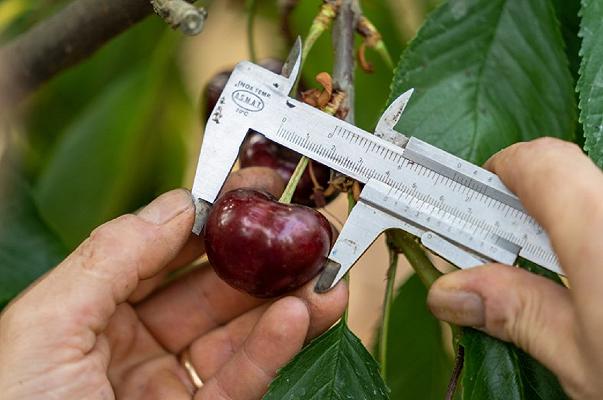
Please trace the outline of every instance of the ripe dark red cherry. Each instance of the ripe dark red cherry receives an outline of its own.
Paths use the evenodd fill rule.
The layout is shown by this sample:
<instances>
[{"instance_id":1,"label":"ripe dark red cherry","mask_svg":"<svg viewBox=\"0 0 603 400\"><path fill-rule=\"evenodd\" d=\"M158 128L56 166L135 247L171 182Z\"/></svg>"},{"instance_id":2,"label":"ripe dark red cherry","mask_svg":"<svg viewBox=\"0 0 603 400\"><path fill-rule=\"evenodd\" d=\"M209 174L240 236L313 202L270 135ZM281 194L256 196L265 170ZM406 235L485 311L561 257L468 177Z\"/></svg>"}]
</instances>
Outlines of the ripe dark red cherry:
<instances>
[{"instance_id":1,"label":"ripe dark red cherry","mask_svg":"<svg viewBox=\"0 0 603 400\"><path fill-rule=\"evenodd\" d=\"M282 177L285 182L288 182L295 169L300 158L299 154L290 150L271 141L264 136L256 132L250 132L242 146L240 151L239 158L241 167L260 166L268 167L273 169ZM293 197L293 202L299 204L310 206L315 206L313 195L315 186L312 180L308 166L297 187ZM317 181L321 185L323 189L327 187L330 177L330 169L322 164L312 162L312 170Z\"/></svg>"},{"instance_id":2,"label":"ripe dark red cherry","mask_svg":"<svg viewBox=\"0 0 603 400\"><path fill-rule=\"evenodd\" d=\"M209 214L204 231L204 238L208 259L219 276L232 286L257 297L275 297L300 287L318 274L322 268L330 249L332 234L330 225L324 216L309 207L279 203L268 193L245 189L238 189L227 193L217 200Z\"/></svg>"}]
</instances>

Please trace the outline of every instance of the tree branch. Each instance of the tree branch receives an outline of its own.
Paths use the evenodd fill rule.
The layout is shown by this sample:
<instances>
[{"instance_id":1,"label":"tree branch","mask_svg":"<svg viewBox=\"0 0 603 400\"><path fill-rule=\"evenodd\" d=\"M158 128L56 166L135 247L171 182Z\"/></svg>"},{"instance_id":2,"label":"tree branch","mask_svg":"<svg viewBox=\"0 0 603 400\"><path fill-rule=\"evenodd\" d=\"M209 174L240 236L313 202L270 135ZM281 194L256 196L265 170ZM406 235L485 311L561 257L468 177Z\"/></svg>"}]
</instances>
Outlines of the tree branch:
<instances>
[{"instance_id":1,"label":"tree branch","mask_svg":"<svg viewBox=\"0 0 603 400\"><path fill-rule=\"evenodd\" d=\"M92 54L109 40L152 13L153 9L148 0L76 0L54 15L35 26L0 49L0 59L5 62L3 74L0 78L0 93L10 93L11 102L17 103L59 72L79 62Z\"/></svg>"},{"instance_id":2,"label":"tree branch","mask_svg":"<svg viewBox=\"0 0 603 400\"><path fill-rule=\"evenodd\" d=\"M346 98L342 106L342 110L347 113L345 120L353 124L354 122L354 104L355 100L354 83L355 56L354 45L354 36L357 20L360 15L360 8L357 0L341 0L341 4L333 28L333 45L335 53L335 57L333 75L334 88L346 92Z\"/></svg>"},{"instance_id":3,"label":"tree branch","mask_svg":"<svg viewBox=\"0 0 603 400\"><path fill-rule=\"evenodd\" d=\"M74 0L62 10L38 24L26 32L0 48L0 59L3 63L0 79L0 91L9 107L17 104L41 85L62 71L78 63L91 55L104 44L153 12L153 8L149 0ZM181 22L181 30L185 31L197 21L189 8L194 7L183 1L156 0L155 5L167 22L173 25L176 18Z\"/></svg>"}]
</instances>

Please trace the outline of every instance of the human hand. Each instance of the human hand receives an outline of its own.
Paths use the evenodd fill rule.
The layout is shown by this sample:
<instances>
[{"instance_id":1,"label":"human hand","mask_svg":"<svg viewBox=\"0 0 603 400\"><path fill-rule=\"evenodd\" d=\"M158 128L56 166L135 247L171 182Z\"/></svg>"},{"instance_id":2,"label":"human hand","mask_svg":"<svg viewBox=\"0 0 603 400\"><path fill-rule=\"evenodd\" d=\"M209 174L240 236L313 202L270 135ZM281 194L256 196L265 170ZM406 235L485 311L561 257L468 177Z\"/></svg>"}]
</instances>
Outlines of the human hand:
<instances>
[{"instance_id":1,"label":"human hand","mask_svg":"<svg viewBox=\"0 0 603 400\"><path fill-rule=\"evenodd\" d=\"M599 378L603 367L603 251L601 235L603 231L603 174L575 145L551 138L544 138L526 143L518 143L498 153L485 164L521 199L526 209L546 230L571 285L569 290L547 279L517 268L499 265L492 265L454 272L441 277L431 287L428 298L428 305L436 317L458 325L472 326L500 339L512 342L535 358L557 375L567 394L574 399L603 399L603 381Z\"/></svg>"},{"instance_id":2,"label":"human hand","mask_svg":"<svg viewBox=\"0 0 603 400\"><path fill-rule=\"evenodd\" d=\"M56 268L35 283L5 309L0 318L0 391L4 400L19 399L216 399L249 400L261 398L278 369L285 365L301 348L305 342L329 328L341 316L347 301L347 289L344 283L327 294L319 295L313 292L313 281L286 297L270 301L256 299L233 289L218 278L209 266L197 269L160 288L169 272L189 264L203 253L203 242L190 236L195 211L189 191L177 190L161 196L135 215L122 216L100 227ZM226 185L227 190L242 186L266 189L276 195L283 189L282 180L271 169L249 168L232 175ZM177 359L184 352L189 356L193 367L205 384L197 391L189 373Z\"/></svg>"}]
</instances>

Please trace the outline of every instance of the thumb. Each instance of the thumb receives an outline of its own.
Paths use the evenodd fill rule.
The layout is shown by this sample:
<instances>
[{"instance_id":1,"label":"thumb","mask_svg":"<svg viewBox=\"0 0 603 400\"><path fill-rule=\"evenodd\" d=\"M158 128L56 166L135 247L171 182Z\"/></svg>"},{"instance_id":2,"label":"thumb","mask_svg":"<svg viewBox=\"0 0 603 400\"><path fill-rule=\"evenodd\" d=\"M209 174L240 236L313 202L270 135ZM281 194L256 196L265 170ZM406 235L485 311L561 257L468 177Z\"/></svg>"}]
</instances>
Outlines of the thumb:
<instances>
[{"instance_id":1,"label":"thumb","mask_svg":"<svg viewBox=\"0 0 603 400\"><path fill-rule=\"evenodd\" d=\"M565 288L547 279L518 268L500 265L489 265L466 270L456 271L439 278L430 289L427 300L429 308L437 318L459 325L473 327L502 340L511 342L531 355L558 376L561 382L568 391L579 386L583 378L583 364L576 336L576 319L569 291Z\"/></svg>"}]
</instances>

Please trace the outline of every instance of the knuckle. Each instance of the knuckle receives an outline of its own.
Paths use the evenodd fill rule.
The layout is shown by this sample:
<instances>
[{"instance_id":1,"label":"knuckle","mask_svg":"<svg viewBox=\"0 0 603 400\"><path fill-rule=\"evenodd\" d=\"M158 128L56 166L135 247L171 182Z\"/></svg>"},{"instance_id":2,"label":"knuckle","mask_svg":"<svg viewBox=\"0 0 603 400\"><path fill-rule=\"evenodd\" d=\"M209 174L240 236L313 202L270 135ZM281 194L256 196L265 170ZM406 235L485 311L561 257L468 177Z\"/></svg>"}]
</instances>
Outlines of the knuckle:
<instances>
[{"instance_id":1,"label":"knuckle","mask_svg":"<svg viewBox=\"0 0 603 400\"><path fill-rule=\"evenodd\" d=\"M88 240L98 246L103 246L106 242L112 243L117 239L124 230L125 227L131 226L135 226L138 217L128 214L119 217L100 226L94 229L89 236Z\"/></svg>"},{"instance_id":2,"label":"knuckle","mask_svg":"<svg viewBox=\"0 0 603 400\"><path fill-rule=\"evenodd\" d=\"M116 248L123 246L124 241L132 242L149 241L154 236L155 230L150 224L145 224L138 216L131 214L126 214L104 224L93 230L86 242L87 242L87 247L91 247L94 251L105 255L115 251Z\"/></svg>"},{"instance_id":3,"label":"knuckle","mask_svg":"<svg viewBox=\"0 0 603 400\"><path fill-rule=\"evenodd\" d=\"M155 228L135 215L128 214L117 218L100 226L91 232L90 236L77 248L74 254L80 266L85 270L93 270L97 269L99 265L106 265L108 260L131 261L136 261L140 256L140 251L145 248L145 244L151 242L156 235Z\"/></svg>"},{"instance_id":4,"label":"knuckle","mask_svg":"<svg viewBox=\"0 0 603 400\"><path fill-rule=\"evenodd\" d=\"M556 155L560 152L570 152L568 153L582 152L576 144L552 137L541 137L531 141L518 143L512 146L514 150L513 154L517 162L529 162L534 160L535 153L541 156L552 155Z\"/></svg>"}]
</instances>

